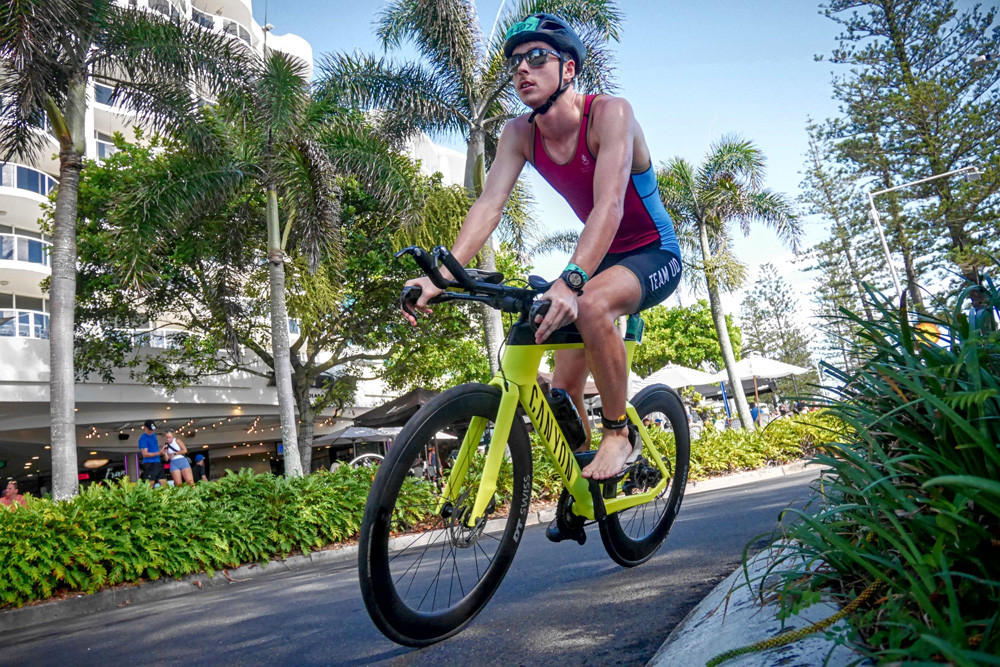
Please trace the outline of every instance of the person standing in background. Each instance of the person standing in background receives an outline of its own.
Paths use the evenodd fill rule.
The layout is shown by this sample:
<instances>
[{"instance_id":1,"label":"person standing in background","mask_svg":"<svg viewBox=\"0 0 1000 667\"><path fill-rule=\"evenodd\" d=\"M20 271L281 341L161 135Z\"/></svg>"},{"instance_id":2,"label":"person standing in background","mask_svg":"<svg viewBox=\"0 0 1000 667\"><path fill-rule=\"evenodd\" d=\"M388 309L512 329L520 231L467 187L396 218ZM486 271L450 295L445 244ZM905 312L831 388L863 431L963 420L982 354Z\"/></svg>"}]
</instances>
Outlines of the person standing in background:
<instances>
[{"instance_id":1,"label":"person standing in background","mask_svg":"<svg viewBox=\"0 0 1000 667\"><path fill-rule=\"evenodd\" d=\"M194 463L192 467L192 472L193 478L196 483L200 481L209 481L209 479L205 467L205 455L199 454L195 456Z\"/></svg>"},{"instance_id":2,"label":"person standing in background","mask_svg":"<svg viewBox=\"0 0 1000 667\"><path fill-rule=\"evenodd\" d=\"M193 473L191 469L191 464L187 456L188 450L182 441L178 438L172 430L165 431L165 443L164 448L170 467L170 474L175 487L185 483L189 485L194 485Z\"/></svg>"},{"instance_id":3,"label":"person standing in background","mask_svg":"<svg viewBox=\"0 0 1000 667\"><path fill-rule=\"evenodd\" d=\"M155 421L148 420L144 422L143 431L138 440L138 445L142 459L142 465L143 476L155 489L163 475L163 464L161 460L161 452L155 432Z\"/></svg>"},{"instance_id":4,"label":"person standing in background","mask_svg":"<svg viewBox=\"0 0 1000 667\"><path fill-rule=\"evenodd\" d=\"M9 481L0 500L0 504L14 508L15 508L19 505L23 506L27 503L24 497L19 491L18 486L16 481Z\"/></svg>"}]
</instances>

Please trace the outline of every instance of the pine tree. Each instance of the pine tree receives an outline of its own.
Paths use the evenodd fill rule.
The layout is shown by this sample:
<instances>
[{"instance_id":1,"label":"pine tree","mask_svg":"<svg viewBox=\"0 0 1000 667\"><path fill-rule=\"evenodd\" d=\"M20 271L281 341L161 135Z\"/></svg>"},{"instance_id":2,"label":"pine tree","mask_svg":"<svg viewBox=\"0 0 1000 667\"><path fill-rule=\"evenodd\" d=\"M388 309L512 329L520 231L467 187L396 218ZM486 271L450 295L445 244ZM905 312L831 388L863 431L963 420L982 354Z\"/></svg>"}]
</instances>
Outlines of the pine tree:
<instances>
[{"instance_id":1,"label":"pine tree","mask_svg":"<svg viewBox=\"0 0 1000 667\"><path fill-rule=\"evenodd\" d=\"M904 254L907 286L912 287L922 276L921 262L928 251L952 262L965 280L978 284L981 267L991 263L987 255L999 246L994 221L1000 189L1000 155L995 138L1000 132L1000 69L994 64L978 68L969 67L970 56L1000 51L1000 31L993 27L998 13L994 7L984 12L978 5L960 12L953 0L871 0L863 4L854 0L832 0L823 7L825 15L844 27L831 61L849 66L850 72L834 78L834 97L841 102L842 118L838 125L838 147L860 177L871 177L868 189L878 189L943 174L960 167L976 165L986 174L973 184L945 176L899 192L897 201L890 196L884 203L893 249Z\"/></svg>"},{"instance_id":2,"label":"pine tree","mask_svg":"<svg viewBox=\"0 0 1000 667\"><path fill-rule=\"evenodd\" d=\"M755 286L744 299L741 326L746 338L744 348L749 351L757 351L763 356L776 359L787 363L805 367L812 366L810 348L811 337L796 320L801 309L789 283L779 275L773 263L765 263L761 267Z\"/></svg>"}]
</instances>

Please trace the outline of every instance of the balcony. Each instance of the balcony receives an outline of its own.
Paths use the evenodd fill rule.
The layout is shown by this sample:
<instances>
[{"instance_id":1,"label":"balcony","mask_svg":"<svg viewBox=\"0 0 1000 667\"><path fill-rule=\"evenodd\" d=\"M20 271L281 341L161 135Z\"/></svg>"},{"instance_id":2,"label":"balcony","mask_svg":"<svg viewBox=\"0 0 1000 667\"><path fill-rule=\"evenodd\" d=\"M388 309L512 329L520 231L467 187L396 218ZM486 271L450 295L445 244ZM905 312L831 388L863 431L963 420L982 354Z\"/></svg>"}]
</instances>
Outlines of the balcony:
<instances>
[{"instance_id":1,"label":"balcony","mask_svg":"<svg viewBox=\"0 0 1000 667\"><path fill-rule=\"evenodd\" d=\"M47 197L57 185L57 180L39 170L29 167L12 163L3 163L0 167L0 187L15 188L24 191Z\"/></svg>"},{"instance_id":2,"label":"balcony","mask_svg":"<svg viewBox=\"0 0 1000 667\"><path fill-rule=\"evenodd\" d=\"M251 25L253 21L251 7L251 0L191 0L189 4L200 12L219 19L223 17L233 20L246 27Z\"/></svg>"},{"instance_id":3,"label":"balcony","mask_svg":"<svg viewBox=\"0 0 1000 667\"><path fill-rule=\"evenodd\" d=\"M13 337L43 339L49 339L49 314L40 311L0 309L0 337Z\"/></svg>"},{"instance_id":4,"label":"balcony","mask_svg":"<svg viewBox=\"0 0 1000 667\"><path fill-rule=\"evenodd\" d=\"M219 32L244 41L247 45L252 45L252 39L250 29L241 23L232 19L207 13L196 8L192 7L191 12L191 20L202 27L215 32Z\"/></svg>"},{"instance_id":5,"label":"balcony","mask_svg":"<svg viewBox=\"0 0 1000 667\"><path fill-rule=\"evenodd\" d=\"M18 234L0 233L0 260L4 260L30 263L46 267L50 267L51 242Z\"/></svg>"}]
</instances>

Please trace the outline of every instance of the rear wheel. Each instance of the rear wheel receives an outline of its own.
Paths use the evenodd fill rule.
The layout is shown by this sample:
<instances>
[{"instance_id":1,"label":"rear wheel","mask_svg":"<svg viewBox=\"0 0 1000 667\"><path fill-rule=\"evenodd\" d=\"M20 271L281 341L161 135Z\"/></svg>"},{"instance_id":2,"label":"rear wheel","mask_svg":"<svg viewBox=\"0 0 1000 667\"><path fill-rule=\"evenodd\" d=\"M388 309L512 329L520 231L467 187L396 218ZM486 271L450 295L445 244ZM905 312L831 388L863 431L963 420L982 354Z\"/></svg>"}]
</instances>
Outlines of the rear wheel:
<instances>
[{"instance_id":1,"label":"rear wheel","mask_svg":"<svg viewBox=\"0 0 1000 667\"><path fill-rule=\"evenodd\" d=\"M514 556L525 525L531 493L531 445L522 423L513 421L495 493L485 515L472 526L468 525L500 402L501 390L490 385L472 384L457 387L434 398L413 417L395 439L376 476L364 512L359 543L359 573L363 599L375 624L390 639L406 646L425 646L457 633L480 612L499 586ZM471 427L476 433L468 471L447 502L442 502L442 492L451 470L447 467L427 481L409 474L419 456L427 461L429 446L437 446L438 461L452 463L449 455L457 450Z\"/></svg>"},{"instance_id":2,"label":"rear wheel","mask_svg":"<svg viewBox=\"0 0 1000 667\"><path fill-rule=\"evenodd\" d=\"M647 428L662 453L661 459L669 475L668 483L659 495L647 503L610 515L599 524L602 540L607 551L613 560L626 567L635 566L649 559L658 549L665 539L679 510L689 470L690 437L687 419L681 399L674 390L664 385L652 385L642 390L632 401L640 419L650 418L653 424ZM655 487L663 477L648 448L644 448L642 456L616 488L615 497L643 492ZM657 418L663 428L656 426Z\"/></svg>"}]
</instances>

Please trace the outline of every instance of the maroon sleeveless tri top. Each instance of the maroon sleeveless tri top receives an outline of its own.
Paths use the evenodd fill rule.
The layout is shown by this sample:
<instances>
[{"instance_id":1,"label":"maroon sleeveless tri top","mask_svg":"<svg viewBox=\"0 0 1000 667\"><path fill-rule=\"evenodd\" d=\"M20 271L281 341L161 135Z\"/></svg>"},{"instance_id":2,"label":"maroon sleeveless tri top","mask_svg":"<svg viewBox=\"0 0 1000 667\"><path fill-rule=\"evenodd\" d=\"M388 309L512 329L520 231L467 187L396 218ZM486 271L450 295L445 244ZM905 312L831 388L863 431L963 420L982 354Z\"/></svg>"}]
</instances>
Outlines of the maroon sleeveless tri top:
<instances>
[{"instance_id":1,"label":"maroon sleeveless tri top","mask_svg":"<svg viewBox=\"0 0 1000 667\"><path fill-rule=\"evenodd\" d=\"M631 175L624 198L623 216L616 234L609 248L608 253L627 252L659 240L664 249L677 248L677 242L672 223L660 200L652 163L646 171ZM564 197L581 221L585 223L594 206L594 176L597 158L590 151L587 140L588 123L591 105L596 95L586 95L584 109L575 155L565 164L557 163L547 154L537 124L533 130L533 165L548 183Z\"/></svg>"}]
</instances>

